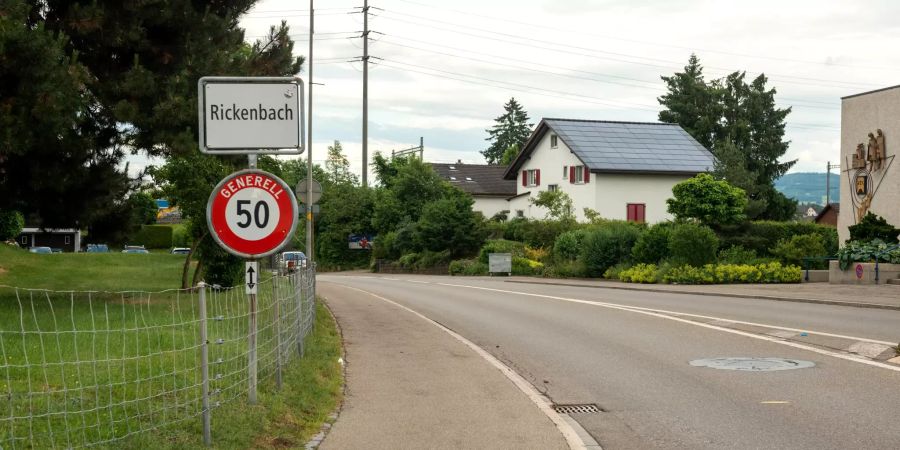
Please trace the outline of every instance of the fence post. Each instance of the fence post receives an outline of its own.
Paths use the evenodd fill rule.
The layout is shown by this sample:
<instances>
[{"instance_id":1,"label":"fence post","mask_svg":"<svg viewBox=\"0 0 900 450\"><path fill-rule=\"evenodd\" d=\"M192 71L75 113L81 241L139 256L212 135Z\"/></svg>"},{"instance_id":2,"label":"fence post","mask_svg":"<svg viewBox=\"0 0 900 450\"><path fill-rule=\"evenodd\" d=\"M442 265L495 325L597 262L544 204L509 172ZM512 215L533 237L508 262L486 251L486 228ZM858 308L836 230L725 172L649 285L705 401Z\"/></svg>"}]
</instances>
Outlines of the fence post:
<instances>
[{"instance_id":1,"label":"fence post","mask_svg":"<svg viewBox=\"0 0 900 450\"><path fill-rule=\"evenodd\" d=\"M272 271L272 292L274 304L274 314L276 341L275 362L275 373L276 387L279 391L282 387L282 347L281 324L281 320L280 301L276 282L278 281L278 271Z\"/></svg>"},{"instance_id":2,"label":"fence post","mask_svg":"<svg viewBox=\"0 0 900 450\"><path fill-rule=\"evenodd\" d=\"M208 358L207 314L206 307L206 284L202 281L196 286L199 290L199 318L201 349L201 375L202 381L201 385L202 403L203 439L204 445L209 446L212 444L211 437L211 413L209 403L209 381Z\"/></svg>"},{"instance_id":3,"label":"fence post","mask_svg":"<svg viewBox=\"0 0 900 450\"><path fill-rule=\"evenodd\" d=\"M250 404L256 404L257 400L257 308L257 294L249 294L249 322L248 345L248 400Z\"/></svg>"},{"instance_id":4,"label":"fence post","mask_svg":"<svg viewBox=\"0 0 900 450\"><path fill-rule=\"evenodd\" d=\"M306 292L304 287L305 281L305 270L298 270L296 273L297 278L296 289L298 305L297 312L298 310L297 325L297 337L298 353L301 358L304 356L304 318L303 314L304 308L304 299Z\"/></svg>"}]
</instances>

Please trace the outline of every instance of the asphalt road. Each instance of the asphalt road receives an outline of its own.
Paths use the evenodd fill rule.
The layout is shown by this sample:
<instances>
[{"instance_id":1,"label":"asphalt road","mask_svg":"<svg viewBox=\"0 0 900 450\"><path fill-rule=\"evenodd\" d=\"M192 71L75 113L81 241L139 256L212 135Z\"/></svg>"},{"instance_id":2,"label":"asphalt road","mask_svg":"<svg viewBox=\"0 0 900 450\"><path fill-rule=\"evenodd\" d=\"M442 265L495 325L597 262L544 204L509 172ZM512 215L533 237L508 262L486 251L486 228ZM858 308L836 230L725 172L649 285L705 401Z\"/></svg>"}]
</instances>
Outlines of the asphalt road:
<instances>
[{"instance_id":1,"label":"asphalt road","mask_svg":"<svg viewBox=\"0 0 900 450\"><path fill-rule=\"evenodd\" d=\"M509 283L501 279L321 274L318 282L343 284L372 292L408 307L461 334L506 363L558 404L597 403L604 412L572 415L605 449L633 448L900 449L900 370L900 366L852 360L839 350L862 338L890 342L900 341L900 312L750 299L641 292L578 287ZM816 367L772 372L745 372L692 366L689 361L716 357L774 357L812 361ZM782 332L785 327L809 330L809 336L785 341L768 337L767 332ZM751 322L755 325L735 325L727 321Z\"/></svg>"}]
</instances>

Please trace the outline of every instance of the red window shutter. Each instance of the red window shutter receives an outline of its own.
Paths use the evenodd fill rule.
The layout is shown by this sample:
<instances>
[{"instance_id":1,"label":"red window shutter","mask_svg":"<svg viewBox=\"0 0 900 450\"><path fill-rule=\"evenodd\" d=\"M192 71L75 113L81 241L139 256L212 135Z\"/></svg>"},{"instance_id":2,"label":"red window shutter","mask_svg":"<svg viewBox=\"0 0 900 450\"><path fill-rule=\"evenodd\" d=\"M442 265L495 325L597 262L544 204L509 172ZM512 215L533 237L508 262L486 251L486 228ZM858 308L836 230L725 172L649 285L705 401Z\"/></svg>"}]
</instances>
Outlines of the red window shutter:
<instances>
[{"instance_id":1,"label":"red window shutter","mask_svg":"<svg viewBox=\"0 0 900 450\"><path fill-rule=\"evenodd\" d=\"M636 209L634 204L627 204L627 221L632 222L636 221Z\"/></svg>"},{"instance_id":2,"label":"red window shutter","mask_svg":"<svg viewBox=\"0 0 900 450\"><path fill-rule=\"evenodd\" d=\"M570 166L569 173L570 183L575 183L575 166Z\"/></svg>"},{"instance_id":3,"label":"red window shutter","mask_svg":"<svg viewBox=\"0 0 900 450\"><path fill-rule=\"evenodd\" d=\"M536 186L540 186L540 169L536 169L535 178L535 184Z\"/></svg>"},{"instance_id":4,"label":"red window shutter","mask_svg":"<svg viewBox=\"0 0 900 450\"><path fill-rule=\"evenodd\" d=\"M522 185L523 187L527 187L527 176L528 178L527 170L523 170L522 173Z\"/></svg>"},{"instance_id":5,"label":"red window shutter","mask_svg":"<svg viewBox=\"0 0 900 450\"><path fill-rule=\"evenodd\" d=\"M637 216L638 222L643 223L646 221L645 216L645 205L643 204L638 204L637 206L636 204L637 210Z\"/></svg>"},{"instance_id":6,"label":"red window shutter","mask_svg":"<svg viewBox=\"0 0 900 450\"><path fill-rule=\"evenodd\" d=\"M590 174L589 170L587 166L584 166L584 183L589 183L590 179Z\"/></svg>"}]
</instances>

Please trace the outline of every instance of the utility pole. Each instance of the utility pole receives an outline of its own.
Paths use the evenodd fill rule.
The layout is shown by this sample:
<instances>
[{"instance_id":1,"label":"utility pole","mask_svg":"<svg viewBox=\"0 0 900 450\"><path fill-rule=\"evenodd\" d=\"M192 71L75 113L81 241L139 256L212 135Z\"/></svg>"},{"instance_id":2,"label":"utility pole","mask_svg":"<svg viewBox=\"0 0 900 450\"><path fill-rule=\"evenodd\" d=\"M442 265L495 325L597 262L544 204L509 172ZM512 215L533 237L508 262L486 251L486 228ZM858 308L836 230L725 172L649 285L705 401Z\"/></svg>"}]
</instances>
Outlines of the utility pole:
<instances>
[{"instance_id":1,"label":"utility pole","mask_svg":"<svg viewBox=\"0 0 900 450\"><path fill-rule=\"evenodd\" d=\"M363 92L362 147L362 187L368 187L367 177L368 167L368 62L369 58L368 51L368 36L369 32L368 27L368 0L364 0L364 6L362 11L364 15L363 48L364 53L362 58L363 66Z\"/></svg>"},{"instance_id":2,"label":"utility pole","mask_svg":"<svg viewBox=\"0 0 900 450\"><path fill-rule=\"evenodd\" d=\"M307 169L307 192L311 193L313 189L313 160L312 156L313 128L313 64L314 30L314 0L310 0L309 23L309 41L308 60L309 80L308 85L309 89L308 104L307 145L307 156L308 160ZM306 204L306 254L309 263L314 262L313 221L312 204Z\"/></svg>"}]
</instances>

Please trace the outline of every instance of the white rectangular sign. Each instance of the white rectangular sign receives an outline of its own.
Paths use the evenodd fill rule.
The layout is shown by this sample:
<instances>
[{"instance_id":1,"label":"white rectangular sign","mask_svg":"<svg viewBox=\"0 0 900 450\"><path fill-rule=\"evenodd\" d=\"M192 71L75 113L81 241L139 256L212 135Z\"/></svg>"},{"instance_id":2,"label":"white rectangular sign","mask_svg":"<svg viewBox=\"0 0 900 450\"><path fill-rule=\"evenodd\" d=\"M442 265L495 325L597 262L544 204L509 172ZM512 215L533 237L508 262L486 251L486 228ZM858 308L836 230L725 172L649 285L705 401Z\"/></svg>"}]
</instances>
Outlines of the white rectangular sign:
<instances>
[{"instance_id":1,"label":"white rectangular sign","mask_svg":"<svg viewBox=\"0 0 900 450\"><path fill-rule=\"evenodd\" d=\"M305 131L304 94L302 81L294 78L270 77L202 77L198 84L199 130L199 143L202 152L218 154L302 154Z\"/></svg>"},{"instance_id":2,"label":"white rectangular sign","mask_svg":"<svg viewBox=\"0 0 900 450\"><path fill-rule=\"evenodd\" d=\"M254 261L249 261L245 263L245 290L246 294L257 294L258 290L259 279L258 262Z\"/></svg>"}]
</instances>

